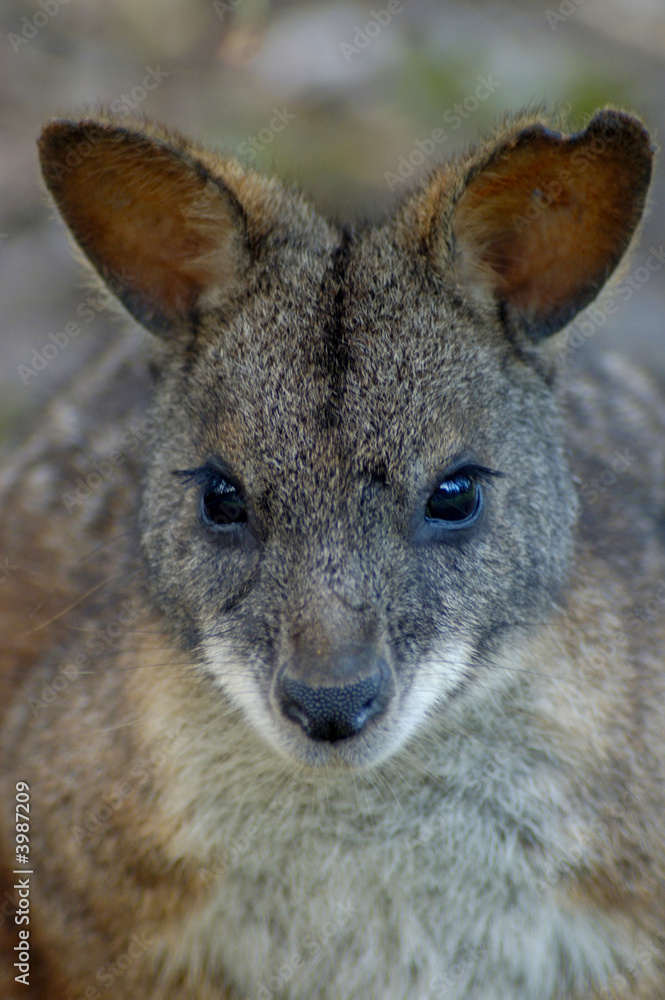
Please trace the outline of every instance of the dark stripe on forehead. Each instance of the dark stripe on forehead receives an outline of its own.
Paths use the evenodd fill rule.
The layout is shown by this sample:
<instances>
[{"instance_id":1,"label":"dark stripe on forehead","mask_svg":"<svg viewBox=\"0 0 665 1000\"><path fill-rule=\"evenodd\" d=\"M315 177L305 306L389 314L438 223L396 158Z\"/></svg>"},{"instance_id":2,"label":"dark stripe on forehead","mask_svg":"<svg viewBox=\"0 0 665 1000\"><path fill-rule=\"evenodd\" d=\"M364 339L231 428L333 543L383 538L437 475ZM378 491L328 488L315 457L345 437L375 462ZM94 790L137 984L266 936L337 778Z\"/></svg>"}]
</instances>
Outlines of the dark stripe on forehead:
<instances>
[{"instance_id":1,"label":"dark stripe on forehead","mask_svg":"<svg viewBox=\"0 0 665 1000\"><path fill-rule=\"evenodd\" d=\"M324 275L321 286L321 309L323 314L322 335L322 352L321 361L330 385L330 394L328 400L321 413L321 425L326 428L339 425L340 405L344 380L350 364L350 354L347 334L344 328L344 322L349 292L347 281L347 274L353 237L349 229L344 226L340 243L331 254L331 265Z\"/></svg>"}]
</instances>

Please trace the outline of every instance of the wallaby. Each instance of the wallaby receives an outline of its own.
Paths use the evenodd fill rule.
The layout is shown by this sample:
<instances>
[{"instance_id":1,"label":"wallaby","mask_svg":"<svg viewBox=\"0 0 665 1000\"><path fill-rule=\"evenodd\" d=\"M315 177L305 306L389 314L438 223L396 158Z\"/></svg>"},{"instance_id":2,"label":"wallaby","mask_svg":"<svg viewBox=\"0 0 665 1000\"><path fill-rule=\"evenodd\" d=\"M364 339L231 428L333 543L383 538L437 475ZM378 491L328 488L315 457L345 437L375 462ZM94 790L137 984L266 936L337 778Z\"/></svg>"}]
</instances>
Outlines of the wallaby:
<instances>
[{"instance_id":1,"label":"wallaby","mask_svg":"<svg viewBox=\"0 0 665 1000\"><path fill-rule=\"evenodd\" d=\"M643 125L627 113L605 109L576 134L562 134L556 121L529 114L508 120L474 149L432 172L381 225L348 228L321 219L300 195L163 127L109 115L46 124L39 145L45 183L78 245L119 302L153 337L121 332L42 417L38 431L3 473L3 777L2 996L66 1000L576 1000L601 997L662 1000L665 995L665 681L665 404L654 382L614 358L580 362L552 337L593 300L624 256L644 210L653 150Z\"/></svg>"}]
</instances>

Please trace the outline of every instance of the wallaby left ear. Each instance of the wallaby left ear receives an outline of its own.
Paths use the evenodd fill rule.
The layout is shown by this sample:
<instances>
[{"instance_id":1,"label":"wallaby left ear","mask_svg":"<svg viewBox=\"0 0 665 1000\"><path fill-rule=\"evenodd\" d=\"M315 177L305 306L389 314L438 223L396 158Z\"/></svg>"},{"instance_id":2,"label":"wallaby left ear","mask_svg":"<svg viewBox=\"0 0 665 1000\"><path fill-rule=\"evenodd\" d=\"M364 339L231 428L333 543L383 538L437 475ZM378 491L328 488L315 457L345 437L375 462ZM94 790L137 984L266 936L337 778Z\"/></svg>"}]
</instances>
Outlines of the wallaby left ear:
<instances>
[{"instance_id":1,"label":"wallaby left ear","mask_svg":"<svg viewBox=\"0 0 665 1000\"><path fill-rule=\"evenodd\" d=\"M559 330L596 296L620 261L642 216L651 176L653 149L642 123L628 114L610 110L597 113L583 132L567 136L550 131L540 122L513 126L476 154L456 176L451 198L451 177L443 172L434 177L426 199L432 207L439 203L438 221L430 215L430 230L424 243L433 256L447 256L463 282L495 298L509 327L537 340Z\"/></svg>"}]
</instances>

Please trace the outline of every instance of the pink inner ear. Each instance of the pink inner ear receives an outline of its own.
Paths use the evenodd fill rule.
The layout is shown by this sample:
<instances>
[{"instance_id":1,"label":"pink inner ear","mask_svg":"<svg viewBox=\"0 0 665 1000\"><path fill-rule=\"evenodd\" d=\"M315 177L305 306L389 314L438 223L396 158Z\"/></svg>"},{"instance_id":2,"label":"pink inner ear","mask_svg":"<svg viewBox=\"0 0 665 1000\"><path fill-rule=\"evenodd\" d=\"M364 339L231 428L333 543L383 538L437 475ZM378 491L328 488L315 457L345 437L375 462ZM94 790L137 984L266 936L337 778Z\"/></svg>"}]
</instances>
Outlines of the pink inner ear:
<instances>
[{"instance_id":1,"label":"pink inner ear","mask_svg":"<svg viewBox=\"0 0 665 1000\"><path fill-rule=\"evenodd\" d=\"M222 190L198 172L182 154L157 145L138 135L113 131L99 142L71 168L66 166L66 154L72 149L61 143L56 147L65 164L45 155L45 176L65 220L84 251L121 298L132 301L135 310L160 322L175 322L187 315L210 284L228 282L237 268L232 255L236 217Z\"/></svg>"},{"instance_id":2,"label":"pink inner ear","mask_svg":"<svg viewBox=\"0 0 665 1000\"><path fill-rule=\"evenodd\" d=\"M478 277L531 324L578 309L594 296L622 256L641 213L646 185L636 175L632 146L607 143L597 152L580 141L564 140L543 132L508 150L471 181L458 206L453 225L462 251L479 270Z\"/></svg>"}]
</instances>

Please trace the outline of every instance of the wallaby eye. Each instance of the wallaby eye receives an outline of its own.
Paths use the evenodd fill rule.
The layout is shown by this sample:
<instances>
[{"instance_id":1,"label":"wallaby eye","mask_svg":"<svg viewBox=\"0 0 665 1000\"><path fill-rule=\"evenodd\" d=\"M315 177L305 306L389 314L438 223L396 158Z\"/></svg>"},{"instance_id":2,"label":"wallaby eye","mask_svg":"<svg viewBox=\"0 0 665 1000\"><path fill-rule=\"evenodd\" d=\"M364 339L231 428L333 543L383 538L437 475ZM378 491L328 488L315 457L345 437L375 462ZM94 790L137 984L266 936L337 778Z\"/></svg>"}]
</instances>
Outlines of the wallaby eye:
<instances>
[{"instance_id":1,"label":"wallaby eye","mask_svg":"<svg viewBox=\"0 0 665 1000\"><path fill-rule=\"evenodd\" d=\"M236 487L219 476L214 476L203 488L201 496L200 509L201 521L210 526L223 526L247 522L247 509L245 501L238 491Z\"/></svg>"},{"instance_id":2,"label":"wallaby eye","mask_svg":"<svg viewBox=\"0 0 665 1000\"><path fill-rule=\"evenodd\" d=\"M479 483L470 475L468 471L461 470L443 480L428 500L426 507L426 520L440 521L461 526L474 520L480 511L481 503L481 491Z\"/></svg>"},{"instance_id":3,"label":"wallaby eye","mask_svg":"<svg viewBox=\"0 0 665 1000\"><path fill-rule=\"evenodd\" d=\"M245 523L247 519L247 504L238 486L224 477L219 470L210 465L206 465L200 468L173 472L185 481L186 485L200 484L201 490L199 509L200 520L208 527L222 528L235 524Z\"/></svg>"}]
</instances>

